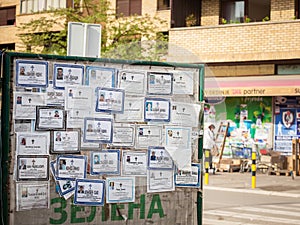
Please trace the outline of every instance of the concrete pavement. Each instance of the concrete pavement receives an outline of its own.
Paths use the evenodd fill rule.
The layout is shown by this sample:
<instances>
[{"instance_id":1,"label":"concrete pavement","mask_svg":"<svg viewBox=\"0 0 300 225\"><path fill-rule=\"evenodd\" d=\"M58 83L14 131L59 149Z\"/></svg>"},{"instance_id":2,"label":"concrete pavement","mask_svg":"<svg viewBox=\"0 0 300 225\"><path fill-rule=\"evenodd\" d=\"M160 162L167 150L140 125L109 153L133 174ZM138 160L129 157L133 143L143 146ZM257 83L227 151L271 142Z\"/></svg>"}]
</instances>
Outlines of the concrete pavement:
<instances>
[{"instance_id":1,"label":"concrete pavement","mask_svg":"<svg viewBox=\"0 0 300 225\"><path fill-rule=\"evenodd\" d=\"M258 194L271 195L293 197L300 198L300 176L296 176L293 180L291 176L282 176L262 174L257 174L256 179L256 188L252 190L252 178L251 173L243 173L235 172L231 173L225 172L218 172L214 175L209 173L209 181L208 185L204 185L203 181L203 187L204 193L206 189L215 190L220 190L238 192L249 192Z\"/></svg>"}]
</instances>

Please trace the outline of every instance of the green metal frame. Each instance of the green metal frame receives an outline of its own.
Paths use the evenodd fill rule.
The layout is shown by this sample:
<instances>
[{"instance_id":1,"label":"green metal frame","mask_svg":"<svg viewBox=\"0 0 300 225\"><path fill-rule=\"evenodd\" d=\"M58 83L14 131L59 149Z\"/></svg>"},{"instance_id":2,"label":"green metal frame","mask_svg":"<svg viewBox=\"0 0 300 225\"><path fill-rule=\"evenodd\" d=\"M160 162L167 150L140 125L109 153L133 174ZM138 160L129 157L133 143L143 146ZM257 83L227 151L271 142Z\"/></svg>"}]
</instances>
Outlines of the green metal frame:
<instances>
[{"instance_id":1,"label":"green metal frame","mask_svg":"<svg viewBox=\"0 0 300 225\"><path fill-rule=\"evenodd\" d=\"M10 110L11 92L10 81L13 79L11 71L14 58L18 58L52 60L81 61L122 64L137 65L143 65L167 67L178 67L199 69L199 101L202 102L204 98L204 64L190 64L171 62L164 63L164 62L141 61L127 60L120 60L101 58L76 57L72 56L64 56L50 55L10 52L6 52L2 54L4 63L3 68L2 90L1 127L1 139L2 148L0 153L1 163L1 175L0 183L2 190L0 194L1 196L1 224L9 225L9 161L10 139L10 127L11 119ZM202 192L200 189L197 193L197 219L198 225L202 225ZM198 160L202 160L202 139L199 137L198 144ZM201 116L200 121L203 121L203 113Z\"/></svg>"}]
</instances>

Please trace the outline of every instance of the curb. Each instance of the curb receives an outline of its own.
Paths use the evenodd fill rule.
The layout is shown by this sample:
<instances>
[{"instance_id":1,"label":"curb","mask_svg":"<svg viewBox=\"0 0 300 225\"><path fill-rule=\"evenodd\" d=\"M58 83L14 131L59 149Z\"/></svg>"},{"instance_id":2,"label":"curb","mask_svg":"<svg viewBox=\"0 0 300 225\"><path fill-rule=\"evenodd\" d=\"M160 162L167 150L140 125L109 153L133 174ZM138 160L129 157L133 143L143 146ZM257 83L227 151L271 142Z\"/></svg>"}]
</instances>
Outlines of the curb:
<instances>
[{"instance_id":1,"label":"curb","mask_svg":"<svg viewBox=\"0 0 300 225\"><path fill-rule=\"evenodd\" d=\"M287 197L296 198L300 198L300 194L289 193L281 192L270 191L258 190L246 189L228 188L220 187L204 186L203 189L203 191L208 190L213 190L226 191L231 192L248 193L253 194L268 195L272 196Z\"/></svg>"}]
</instances>

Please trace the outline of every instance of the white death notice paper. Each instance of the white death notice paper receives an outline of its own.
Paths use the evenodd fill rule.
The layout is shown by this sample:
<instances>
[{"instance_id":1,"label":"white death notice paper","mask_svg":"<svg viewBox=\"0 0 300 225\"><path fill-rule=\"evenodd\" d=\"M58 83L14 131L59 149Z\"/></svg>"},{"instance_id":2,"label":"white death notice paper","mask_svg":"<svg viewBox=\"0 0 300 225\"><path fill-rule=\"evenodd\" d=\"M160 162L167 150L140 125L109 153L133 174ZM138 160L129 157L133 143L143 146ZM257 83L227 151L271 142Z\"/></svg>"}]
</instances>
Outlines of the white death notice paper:
<instances>
[{"instance_id":1,"label":"white death notice paper","mask_svg":"<svg viewBox=\"0 0 300 225\"><path fill-rule=\"evenodd\" d=\"M107 203L111 203L130 202L134 202L135 200L135 178L133 177L115 177L113 178L107 178L106 187L106 194L107 192L106 201Z\"/></svg>"},{"instance_id":2,"label":"white death notice paper","mask_svg":"<svg viewBox=\"0 0 300 225\"><path fill-rule=\"evenodd\" d=\"M105 182L104 180L92 179L78 179L76 180L75 191L74 200L74 204L86 205L103 206L104 202L104 194Z\"/></svg>"}]
</instances>

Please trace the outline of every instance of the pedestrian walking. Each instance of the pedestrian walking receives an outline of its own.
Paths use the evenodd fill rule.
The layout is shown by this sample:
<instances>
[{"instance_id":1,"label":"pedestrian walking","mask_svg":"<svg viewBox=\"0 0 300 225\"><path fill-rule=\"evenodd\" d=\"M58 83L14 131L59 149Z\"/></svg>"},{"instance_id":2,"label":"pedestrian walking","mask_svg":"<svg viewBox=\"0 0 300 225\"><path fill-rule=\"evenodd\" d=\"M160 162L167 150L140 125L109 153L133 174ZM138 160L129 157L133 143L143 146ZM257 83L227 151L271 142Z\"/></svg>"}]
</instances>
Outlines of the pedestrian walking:
<instances>
[{"instance_id":1,"label":"pedestrian walking","mask_svg":"<svg viewBox=\"0 0 300 225\"><path fill-rule=\"evenodd\" d=\"M212 152L215 147L216 147L215 140L215 136L213 130L214 132L215 126L212 124L207 127L209 128L204 131L203 147L203 150L205 162L209 161L209 165L210 169L213 169L213 174L215 174L215 168L213 167L212 160ZM207 151L208 153L208 154L206 153Z\"/></svg>"}]
</instances>

